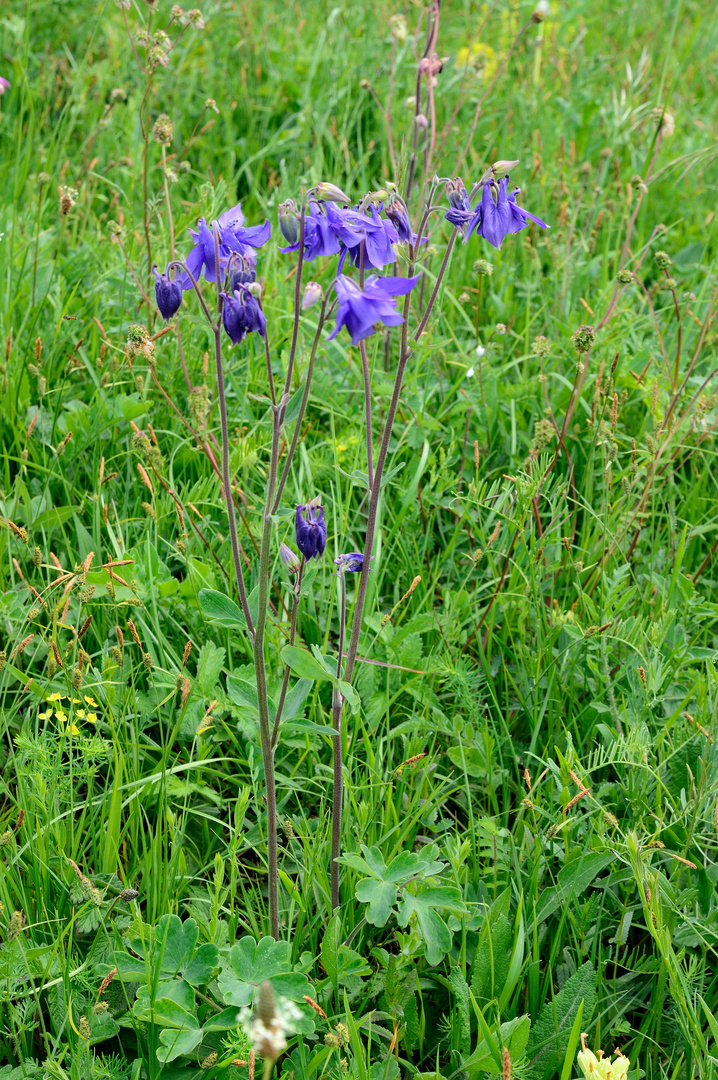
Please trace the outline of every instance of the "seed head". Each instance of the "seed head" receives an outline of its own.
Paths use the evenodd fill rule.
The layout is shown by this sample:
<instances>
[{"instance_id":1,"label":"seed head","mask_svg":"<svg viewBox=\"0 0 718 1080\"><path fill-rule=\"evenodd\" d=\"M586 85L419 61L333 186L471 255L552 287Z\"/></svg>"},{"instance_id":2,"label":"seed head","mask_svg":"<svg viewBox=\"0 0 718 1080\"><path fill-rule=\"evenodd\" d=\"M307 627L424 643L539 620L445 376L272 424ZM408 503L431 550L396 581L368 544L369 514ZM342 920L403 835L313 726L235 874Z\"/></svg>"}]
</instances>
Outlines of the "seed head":
<instances>
[{"instance_id":1,"label":"seed head","mask_svg":"<svg viewBox=\"0 0 718 1080\"><path fill-rule=\"evenodd\" d=\"M71 187L62 185L58 190L60 205L60 211L63 216L67 215L76 203L79 194L77 190Z\"/></svg>"},{"instance_id":2,"label":"seed head","mask_svg":"<svg viewBox=\"0 0 718 1080\"><path fill-rule=\"evenodd\" d=\"M155 142L165 147L169 147L171 143L172 139L174 125L166 113L162 113L157 118L153 126L152 133L152 137Z\"/></svg>"},{"instance_id":3,"label":"seed head","mask_svg":"<svg viewBox=\"0 0 718 1080\"><path fill-rule=\"evenodd\" d=\"M551 345L549 339L542 335L539 335L532 343L531 347L534 354L540 357L546 357L550 351Z\"/></svg>"},{"instance_id":4,"label":"seed head","mask_svg":"<svg viewBox=\"0 0 718 1080\"><path fill-rule=\"evenodd\" d=\"M667 252L662 250L655 253L654 259L659 269L667 273L671 269L672 261Z\"/></svg>"},{"instance_id":5,"label":"seed head","mask_svg":"<svg viewBox=\"0 0 718 1080\"><path fill-rule=\"evenodd\" d=\"M127 888L120 891L119 897L123 902L128 903L137 900L139 896L139 891L133 888Z\"/></svg>"},{"instance_id":6,"label":"seed head","mask_svg":"<svg viewBox=\"0 0 718 1080\"><path fill-rule=\"evenodd\" d=\"M575 350L579 355L587 353L593 345L595 337L595 331L593 326L586 324L582 324L575 332L572 336L572 340Z\"/></svg>"}]
</instances>

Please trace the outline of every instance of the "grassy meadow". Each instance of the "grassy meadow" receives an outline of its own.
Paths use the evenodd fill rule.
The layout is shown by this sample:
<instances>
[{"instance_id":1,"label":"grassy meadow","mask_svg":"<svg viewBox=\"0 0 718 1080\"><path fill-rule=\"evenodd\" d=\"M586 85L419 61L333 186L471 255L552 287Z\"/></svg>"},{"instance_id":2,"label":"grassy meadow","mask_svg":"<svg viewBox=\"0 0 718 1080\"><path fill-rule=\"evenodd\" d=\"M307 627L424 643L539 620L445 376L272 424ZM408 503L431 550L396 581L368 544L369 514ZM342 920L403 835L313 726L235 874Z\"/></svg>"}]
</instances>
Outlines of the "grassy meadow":
<instances>
[{"instance_id":1,"label":"grassy meadow","mask_svg":"<svg viewBox=\"0 0 718 1080\"><path fill-rule=\"evenodd\" d=\"M201 12L176 13L167 0L14 0L0 11L0 241L0 1080L244 1080L248 1078L387 1080L579 1080L581 1043L598 1055L597 1078L624 1080L597 1052L626 1054L629 1080L707 1080L718 1076L718 520L716 450L718 415L718 14L703 0L556 0L534 21L530 2L443 0L431 79L416 75L435 5L204 0ZM551 227L523 229L496 250L478 235L455 243L440 277L451 230L439 186L408 310L414 326L439 279L437 301L408 362L386 459L349 708L345 706L339 908L331 904L332 676L310 674L291 688L276 746L279 933L270 937L268 807L251 633L207 604L208 589L238 602L221 468L222 437L212 331L191 294L167 325L156 310L151 266L189 253L188 229L240 202L249 225L272 221L273 238L257 255L270 353L256 332L224 353L229 455L242 569L250 597L261 591L260 557L273 444L267 365L280 385L292 354L297 255L279 253L278 205L325 180L359 200L393 183L406 194L415 135L420 149L406 200L416 229L424 178L462 176L468 189L496 159L514 160L522 204ZM369 514L363 360L344 332L331 342L313 307L300 317L282 466L309 366L314 372L281 502L272 516L265 663L269 702L279 698L294 595L278 547L294 543L294 507L321 495L327 523L326 553L308 571L297 612L296 645L338 662L342 598L334 558L363 547ZM278 1060L260 1054L238 1017L267 981L300 1011ZM376 446L389 409L399 346L384 328L366 340ZM330 293L337 259L317 259L303 270ZM153 340L138 349L127 345L136 324ZM165 113L172 131L157 142L156 119ZM350 616L359 585L346 575Z\"/></svg>"}]
</instances>

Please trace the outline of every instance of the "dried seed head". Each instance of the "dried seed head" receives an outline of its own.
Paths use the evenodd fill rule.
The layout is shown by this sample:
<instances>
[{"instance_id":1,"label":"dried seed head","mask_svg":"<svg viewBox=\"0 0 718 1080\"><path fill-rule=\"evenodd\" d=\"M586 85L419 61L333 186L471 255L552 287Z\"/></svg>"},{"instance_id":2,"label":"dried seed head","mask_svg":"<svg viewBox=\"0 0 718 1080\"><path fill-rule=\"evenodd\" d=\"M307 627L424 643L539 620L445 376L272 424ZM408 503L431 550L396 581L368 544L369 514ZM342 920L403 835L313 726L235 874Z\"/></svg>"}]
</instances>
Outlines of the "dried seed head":
<instances>
[{"instance_id":1,"label":"dried seed head","mask_svg":"<svg viewBox=\"0 0 718 1080\"><path fill-rule=\"evenodd\" d=\"M139 891L133 888L127 888L120 891L119 897L122 901L128 903L137 900L139 896Z\"/></svg>"},{"instance_id":2,"label":"dried seed head","mask_svg":"<svg viewBox=\"0 0 718 1080\"><path fill-rule=\"evenodd\" d=\"M86 1041L89 1041L91 1034L89 1021L86 1016L82 1015L79 1019L78 1024L78 1030L81 1038Z\"/></svg>"},{"instance_id":3,"label":"dried seed head","mask_svg":"<svg viewBox=\"0 0 718 1080\"><path fill-rule=\"evenodd\" d=\"M77 189L63 185L58 190L60 210L61 215L66 216L74 206L77 200L79 194Z\"/></svg>"},{"instance_id":4,"label":"dried seed head","mask_svg":"<svg viewBox=\"0 0 718 1080\"><path fill-rule=\"evenodd\" d=\"M153 668L153 660L151 654L147 652L144 652L142 657L143 665L146 671L151 672Z\"/></svg>"}]
</instances>

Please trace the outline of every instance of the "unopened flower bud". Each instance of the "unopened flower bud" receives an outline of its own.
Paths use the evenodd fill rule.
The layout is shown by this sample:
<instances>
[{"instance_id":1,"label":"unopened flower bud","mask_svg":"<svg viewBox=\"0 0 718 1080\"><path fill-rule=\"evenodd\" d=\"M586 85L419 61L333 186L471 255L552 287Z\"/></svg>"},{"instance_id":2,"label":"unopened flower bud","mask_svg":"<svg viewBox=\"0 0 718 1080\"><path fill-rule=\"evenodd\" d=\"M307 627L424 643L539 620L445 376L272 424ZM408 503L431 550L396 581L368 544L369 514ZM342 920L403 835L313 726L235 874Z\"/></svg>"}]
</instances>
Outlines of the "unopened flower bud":
<instances>
[{"instance_id":1,"label":"unopened flower bud","mask_svg":"<svg viewBox=\"0 0 718 1080\"><path fill-rule=\"evenodd\" d=\"M45 172L40 172L37 177L38 185L41 186L45 186L49 183L51 178L49 174Z\"/></svg>"},{"instance_id":2,"label":"unopened flower bud","mask_svg":"<svg viewBox=\"0 0 718 1080\"><path fill-rule=\"evenodd\" d=\"M207 98L205 102L205 108L209 109L217 114L219 114L220 111L214 98Z\"/></svg>"},{"instance_id":3,"label":"unopened flower bud","mask_svg":"<svg viewBox=\"0 0 718 1080\"><path fill-rule=\"evenodd\" d=\"M655 253L655 261L659 269L666 272L671 269L672 261L667 252L661 250Z\"/></svg>"},{"instance_id":4,"label":"unopened flower bud","mask_svg":"<svg viewBox=\"0 0 718 1080\"><path fill-rule=\"evenodd\" d=\"M138 890L131 888L126 888L121 891L119 895L120 900L127 903L137 900L139 896Z\"/></svg>"},{"instance_id":5,"label":"unopened flower bud","mask_svg":"<svg viewBox=\"0 0 718 1080\"><path fill-rule=\"evenodd\" d=\"M493 273L493 265L484 259L478 259L473 265L474 272L481 276L491 276Z\"/></svg>"},{"instance_id":6,"label":"unopened flower bud","mask_svg":"<svg viewBox=\"0 0 718 1080\"><path fill-rule=\"evenodd\" d=\"M519 164L519 160L507 160L501 159L492 164L492 170L496 176L502 176L508 174L513 168Z\"/></svg>"},{"instance_id":7,"label":"unopened flower bud","mask_svg":"<svg viewBox=\"0 0 718 1080\"><path fill-rule=\"evenodd\" d=\"M183 8L179 5L173 5L170 12L170 16L172 21L176 21L180 20L184 16L184 12Z\"/></svg>"},{"instance_id":8,"label":"unopened flower bud","mask_svg":"<svg viewBox=\"0 0 718 1080\"><path fill-rule=\"evenodd\" d=\"M292 575L297 574L301 567L301 560L297 554L286 544L282 543L280 547L280 557L288 572Z\"/></svg>"},{"instance_id":9,"label":"unopened flower bud","mask_svg":"<svg viewBox=\"0 0 718 1080\"><path fill-rule=\"evenodd\" d=\"M302 303L302 309L306 310L318 303L323 299L323 292L321 287L317 282L309 281L306 286Z\"/></svg>"},{"instance_id":10,"label":"unopened flower bud","mask_svg":"<svg viewBox=\"0 0 718 1080\"><path fill-rule=\"evenodd\" d=\"M422 113L420 113L415 116L415 122L416 126L425 131L428 127L428 118Z\"/></svg>"},{"instance_id":11,"label":"unopened flower bud","mask_svg":"<svg viewBox=\"0 0 718 1080\"><path fill-rule=\"evenodd\" d=\"M318 200L348 204L351 202L349 198L339 187L332 183L323 181L317 185L315 190Z\"/></svg>"},{"instance_id":12,"label":"unopened flower bud","mask_svg":"<svg viewBox=\"0 0 718 1080\"><path fill-rule=\"evenodd\" d=\"M204 18L200 9L192 9L186 13L184 17L186 22L192 25L197 29L204 29L206 24Z\"/></svg>"},{"instance_id":13,"label":"unopened flower bud","mask_svg":"<svg viewBox=\"0 0 718 1080\"><path fill-rule=\"evenodd\" d=\"M289 245L296 244L298 239L298 216L296 204L292 198L278 205L278 219L280 230L285 239Z\"/></svg>"}]
</instances>

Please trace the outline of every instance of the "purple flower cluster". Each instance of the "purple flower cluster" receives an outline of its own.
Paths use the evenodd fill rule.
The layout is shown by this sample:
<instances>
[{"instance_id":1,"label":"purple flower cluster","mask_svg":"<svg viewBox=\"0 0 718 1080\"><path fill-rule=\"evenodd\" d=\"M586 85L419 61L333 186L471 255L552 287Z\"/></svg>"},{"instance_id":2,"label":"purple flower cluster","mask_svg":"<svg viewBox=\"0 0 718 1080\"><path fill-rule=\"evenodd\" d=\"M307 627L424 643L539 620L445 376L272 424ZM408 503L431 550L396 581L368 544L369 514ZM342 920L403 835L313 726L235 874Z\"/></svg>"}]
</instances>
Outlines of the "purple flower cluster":
<instances>
[{"instance_id":1,"label":"purple flower cluster","mask_svg":"<svg viewBox=\"0 0 718 1080\"><path fill-rule=\"evenodd\" d=\"M248 332L258 331L263 337L266 330L266 321L260 305L248 287L256 279L256 251L266 243L272 233L269 220L258 226L245 226L241 205L237 204L208 225L205 218L198 220L197 231L189 229L194 245L185 261L186 272L172 279L169 269L161 274L154 266L156 303L165 321L172 318L182 305L182 291L193 287L203 275L206 281L213 283L227 273L231 273L230 293L224 292L223 322L230 339L235 343L241 342ZM218 234L215 246L215 226Z\"/></svg>"},{"instance_id":2,"label":"purple flower cluster","mask_svg":"<svg viewBox=\"0 0 718 1080\"><path fill-rule=\"evenodd\" d=\"M396 310L395 296L406 295L419 282L421 274L411 278L370 276L362 290L357 283L344 275L339 275L334 283L334 287L338 300L337 320L335 328L329 336L329 340L335 338L343 327L347 329L355 345L372 334L377 323L387 326L395 326L404 322L403 318Z\"/></svg>"},{"instance_id":3,"label":"purple flower cluster","mask_svg":"<svg viewBox=\"0 0 718 1080\"><path fill-rule=\"evenodd\" d=\"M404 204L393 197L385 204L371 205L364 211L358 206L341 208L334 203L312 198L304 225L304 258L309 261L322 257L340 255L338 269L341 274L347 257L358 268L362 259L361 250L364 243L363 263L366 270L379 270L397 261L393 245L400 242L417 243L418 237L413 231ZM289 246L279 249L284 253L297 251L299 247L297 208L291 199L279 206L279 226Z\"/></svg>"},{"instance_id":4,"label":"purple flower cluster","mask_svg":"<svg viewBox=\"0 0 718 1080\"><path fill-rule=\"evenodd\" d=\"M465 230L464 243L475 232L499 250L506 235L518 232L527 227L528 221L533 221L542 228L548 228L547 224L527 211L517 203L516 197L520 194L520 187L508 192L509 175L498 182L491 178L483 184L481 197L472 211L463 181L459 177L446 183L446 192L450 205L445 217L454 225Z\"/></svg>"}]
</instances>

